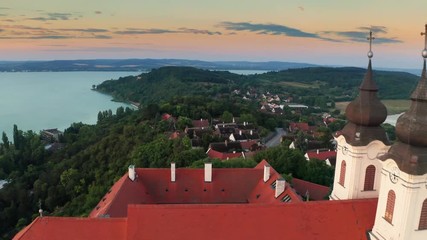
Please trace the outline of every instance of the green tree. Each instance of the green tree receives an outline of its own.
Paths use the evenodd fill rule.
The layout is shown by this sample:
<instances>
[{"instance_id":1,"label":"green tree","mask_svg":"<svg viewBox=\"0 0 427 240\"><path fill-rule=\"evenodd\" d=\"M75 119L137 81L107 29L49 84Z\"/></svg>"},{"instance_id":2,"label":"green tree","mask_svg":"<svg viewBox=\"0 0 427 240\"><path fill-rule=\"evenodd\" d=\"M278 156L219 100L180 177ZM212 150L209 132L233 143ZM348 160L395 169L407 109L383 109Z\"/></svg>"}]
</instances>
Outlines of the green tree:
<instances>
[{"instance_id":1,"label":"green tree","mask_svg":"<svg viewBox=\"0 0 427 240\"><path fill-rule=\"evenodd\" d=\"M177 129L182 130L183 130L187 127L192 127L192 120L189 118L182 116L180 116L177 121L177 125L176 123Z\"/></svg>"},{"instance_id":2,"label":"green tree","mask_svg":"<svg viewBox=\"0 0 427 240\"><path fill-rule=\"evenodd\" d=\"M8 150L9 149L9 145L10 143L7 136L5 132L2 132L2 136L3 146L6 147L4 148Z\"/></svg>"},{"instance_id":3,"label":"green tree","mask_svg":"<svg viewBox=\"0 0 427 240\"><path fill-rule=\"evenodd\" d=\"M233 114L232 113L228 111L224 111L221 117L221 120L224 122L228 123L232 122L233 116Z\"/></svg>"}]
</instances>

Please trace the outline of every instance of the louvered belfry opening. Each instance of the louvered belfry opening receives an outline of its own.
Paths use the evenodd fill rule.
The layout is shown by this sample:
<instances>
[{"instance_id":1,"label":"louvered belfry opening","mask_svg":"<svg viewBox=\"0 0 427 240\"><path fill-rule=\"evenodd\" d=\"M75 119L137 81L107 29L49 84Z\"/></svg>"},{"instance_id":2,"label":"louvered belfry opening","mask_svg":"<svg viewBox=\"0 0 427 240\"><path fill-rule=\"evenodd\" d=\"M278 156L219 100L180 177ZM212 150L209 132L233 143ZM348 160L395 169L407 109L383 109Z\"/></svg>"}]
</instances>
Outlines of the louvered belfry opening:
<instances>
[{"instance_id":1,"label":"louvered belfry opening","mask_svg":"<svg viewBox=\"0 0 427 240\"><path fill-rule=\"evenodd\" d=\"M346 167L346 162L343 160L341 163L341 168L339 182L340 185L344 186L345 181Z\"/></svg>"},{"instance_id":2,"label":"louvered belfry opening","mask_svg":"<svg viewBox=\"0 0 427 240\"><path fill-rule=\"evenodd\" d=\"M376 169L374 165L369 165L366 169L365 174L364 191L370 191L374 190L375 175Z\"/></svg>"},{"instance_id":3,"label":"louvered belfry opening","mask_svg":"<svg viewBox=\"0 0 427 240\"><path fill-rule=\"evenodd\" d=\"M391 189L388 193L387 203L386 208L385 216L384 218L390 223L392 223L393 217L394 208L395 204L395 200L396 196L394 191L392 190Z\"/></svg>"},{"instance_id":4,"label":"louvered belfry opening","mask_svg":"<svg viewBox=\"0 0 427 240\"><path fill-rule=\"evenodd\" d=\"M420 218L419 225L418 229L420 230L424 230L427 229L427 199L425 200L424 201L422 206Z\"/></svg>"}]
</instances>

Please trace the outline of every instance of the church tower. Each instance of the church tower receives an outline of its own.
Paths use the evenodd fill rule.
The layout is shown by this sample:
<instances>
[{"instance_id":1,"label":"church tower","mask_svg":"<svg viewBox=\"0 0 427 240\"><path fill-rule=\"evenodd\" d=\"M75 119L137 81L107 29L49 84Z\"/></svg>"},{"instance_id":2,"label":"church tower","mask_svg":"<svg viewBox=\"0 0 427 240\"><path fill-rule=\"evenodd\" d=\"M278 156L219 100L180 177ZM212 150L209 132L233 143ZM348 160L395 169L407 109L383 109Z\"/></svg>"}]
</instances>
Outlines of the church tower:
<instances>
[{"instance_id":1,"label":"church tower","mask_svg":"<svg viewBox=\"0 0 427 240\"><path fill-rule=\"evenodd\" d=\"M427 78L426 69L427 47L427 35L425 41L425 47L422 53L424 61L421 79L411 96L411 104L410 109L399 118L396 124L396 133L398 140L389 150L385 155L379 157L383 166L382 170L381 185L375 221L373 229L370 233L371 239L416 240L423 240L427 239ZM427 31L427 24L426 31L421 35L426 35Z\"/></svg>"},{"instance_id":2,"label":"church tower","mask_svg":"<svg viewBox=\"0 0 427 240\"><path fill-rule=\"evenodd\" d=\"M342 130L337 132L334 137L337 143L337 156L334 181L333 190L330 196L331 200L357 199L364 198L375 198L379 196L381 165L377 158L378 155L387 152L389 143L385 131L380 125L387 118L387 112L386 108L377 97L378 88L376 84L373 80L373 76L371 60L373 53L371 49L373 37L370 31L370 49L368 53L369 62L367 71L363 80L359 88L359 95L347 107L345 112L348 122Z\"/></svg>"}]
</instances>

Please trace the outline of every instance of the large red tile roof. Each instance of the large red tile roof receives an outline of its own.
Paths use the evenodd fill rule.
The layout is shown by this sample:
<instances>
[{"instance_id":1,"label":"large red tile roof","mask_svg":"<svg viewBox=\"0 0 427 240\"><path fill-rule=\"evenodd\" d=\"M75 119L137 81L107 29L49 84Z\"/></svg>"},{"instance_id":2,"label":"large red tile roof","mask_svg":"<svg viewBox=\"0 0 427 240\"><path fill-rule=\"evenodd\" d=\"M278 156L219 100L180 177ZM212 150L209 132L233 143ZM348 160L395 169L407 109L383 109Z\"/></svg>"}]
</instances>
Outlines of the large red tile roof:
<instances>
[{"instance_id":1,"label":"large red tile roof","mask_svg":"<svg viewBox=\"0 0 427 240\"><path fill-rule=\"evenodd\" d=\"M377 199L338 201L310 202L302 202L293 204L277 205L238 205L234 204L218 205L133 205L129 207L127 233L129 239L215 239L268 239L319 240L366 239L366 232L373 227L377 203Z\"/></svg>"},{"instance_id":2,"label":"large red tile roof","mask_svg":"<svg viewBox=\"0 0 427 240\"><path fill-rule=\"evenodd\" d=\"M204 169L176 169L176 182L170 182L170 169L136 169L138 177L133 183L126 174L112 187L91 214L89 218L68 218L48 217L38 218L16 235L14 240L41 239L45 240L56 239L66 240L71 239L220 239L320 239L366 239L366 234L373 226L377 203L377 199L310 202L302 202L288 183L284 192L275 199L273 184L280 175L270 167L270 178L264 183L263 172L267 161L262 161L254 169L213 169L211 183L204 183ZM286 198L292 200L286 204L281 201Z\"/></svg>"},{"instance_id":3,"label":"large red tile roof","mask_svg":"<svg viewBox=\"0 0 427 240\"><path fill-rule=\"evenodd\" d=\"M15 240L57 240L67 240L99 239L108 240L127 239L127 218L83 218L61 217L39 217L34 220L32 224L26 227L13 238Z\"/></svg>"},{"instance_id":4,"label":"large red tile roof","mask_svg":"<svg viewBox=\"0 0 427 240\"><path fill-rule=\"evenodd\" d=\"M131 181L126 174L118 181L113 186L90 213L89 217L125 217L127 214L127 206L130 204L195 204L236 203L265 203L269 202L274 203L283 204L280 200L282 196L288 194L292 201L300 201L299 197L293 189L288 184L284 192L278 198L274 198L275 190L271 185L277 179L282 177L274 169L270 168L270 180L264 183L263 179L264 173L264 165L269 164L264 160L254 168L212 169L212 182L204 182L204 169L192 169L180 168L176 169L176 182L171 182L171 173L169 168L156 169L146 169L140 168L136 169L137 177L135 181Z\"/></svg>"},{"instance_id":5,"label":"large red tile roof","mask_svg":"<svg viewBox=\"0 0 427 240\"><path fill-rule=\"evenodd\" d=\"M262 239L335 240L350 239L348 240L367 239L366 232L372 229L377 205L377 199L365 199L361 200L328 201L316 202L303 202L280 205L264 204L170 204L144 205L129 205L127 218L56 218L50 217L38 218L29 226L17 235L13 239L28 240L41 239L45 240L56 239L66 240L71 239L142 239L207 239L220 239L224 240L233 239Z\"/></svg>"}]
</instances>

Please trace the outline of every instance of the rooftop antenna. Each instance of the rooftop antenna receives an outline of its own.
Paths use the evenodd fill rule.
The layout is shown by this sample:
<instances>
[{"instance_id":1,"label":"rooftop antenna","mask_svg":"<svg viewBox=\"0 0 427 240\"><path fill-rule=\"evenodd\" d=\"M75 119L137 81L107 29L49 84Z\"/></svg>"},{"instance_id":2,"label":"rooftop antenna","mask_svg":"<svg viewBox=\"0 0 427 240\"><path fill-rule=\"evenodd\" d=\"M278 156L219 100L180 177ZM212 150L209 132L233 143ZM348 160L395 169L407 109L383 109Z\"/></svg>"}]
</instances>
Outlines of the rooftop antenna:
<instances>
[{"instance_id":1,"label":"rooftop antenna","mask_svg":"<svg viewBox=\"0 0 427 240\"><path fill-rule=\"evenodd\" d=\"M370 31L369 35L370 36L366 39L369 40L369 51L367 55L370 60L373 56L372 47L372 41L376 38L372 36L372 31ZM426 27L427 29L427 24ZM427 39L426 42L427 44ZM427 50L426 53L427 55Z\"/></svg>"},{"instance_id":2,"label":"rooftop antenna","mask_svg":"<svg viewBox=\"0 0 427 240\"><path fill-rule=\"evenodd\" d=\"M40 217L43 217L43 211L41 205L41 199L39 199L39 213Z\"/></svg>"},{"instance_id":3,"label":"rooftop antenna","mask_svg":"<svg viewBox=\"0 0 427 240\"><path fill-rule=\"evenodd\" d=\"M421 36L423 36L424 34L425 38L425 46L422 52L422 57L424 58L424 62L427 57L427 24L425 24L425 32L421 32Z\"/></svg>"}]
</instances>

